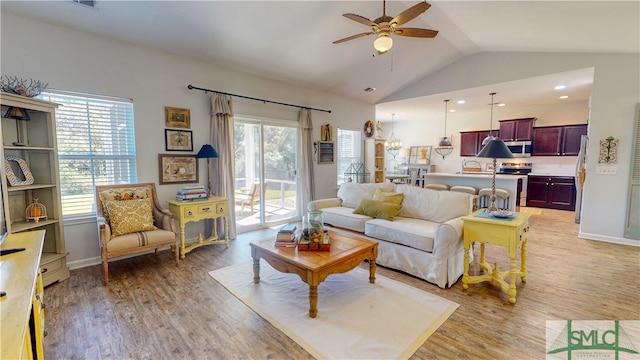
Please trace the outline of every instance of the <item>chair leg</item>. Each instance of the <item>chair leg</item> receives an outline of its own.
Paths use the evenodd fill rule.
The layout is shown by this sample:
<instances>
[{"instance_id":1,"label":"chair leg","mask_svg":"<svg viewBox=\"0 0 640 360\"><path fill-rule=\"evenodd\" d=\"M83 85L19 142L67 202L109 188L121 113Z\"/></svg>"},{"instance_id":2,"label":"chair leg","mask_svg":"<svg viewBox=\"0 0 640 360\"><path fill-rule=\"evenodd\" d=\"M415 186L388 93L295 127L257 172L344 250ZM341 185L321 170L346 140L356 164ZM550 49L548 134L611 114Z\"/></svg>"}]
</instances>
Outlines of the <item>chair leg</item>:
<instances>
[{"instance_id":1,"label":"chair leg","mask_svg":"<svg viewBox=\"0 0 640 360\"><path fill-rule=\"evenodd\" d=\"M106 258L106 257L103 256L102 261L102 268L103 282L105 286L107 286L109 282L108 273L108 262Z\"/></svg>"},{"instance_id":2,"label":"chair leg","mask_svg":"<svg viewBox=\"0 0 640 360\"><path fill-rule=\"evenodd\" d=\"M179 263L179 242L177 239L175 247L175 255L176 265L180 264Z\"/></svg>"}]
</instances>

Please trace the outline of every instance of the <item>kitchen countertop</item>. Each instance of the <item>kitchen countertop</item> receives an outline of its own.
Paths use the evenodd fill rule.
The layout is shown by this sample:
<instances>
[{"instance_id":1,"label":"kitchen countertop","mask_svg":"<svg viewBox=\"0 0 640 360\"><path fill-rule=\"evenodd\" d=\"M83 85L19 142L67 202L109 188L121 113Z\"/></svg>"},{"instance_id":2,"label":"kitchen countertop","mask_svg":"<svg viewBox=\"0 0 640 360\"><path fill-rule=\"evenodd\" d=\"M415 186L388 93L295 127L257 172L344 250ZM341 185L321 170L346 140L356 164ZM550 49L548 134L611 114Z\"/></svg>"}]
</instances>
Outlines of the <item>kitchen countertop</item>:
<instances>
[{"instance_id":1,"label":"kitchen countertop","mask_svg":"<svg viewBox=\"0 0 640 360\"><path fill-rule=\"evenodd\" d=\"M422 176L450 177L453 178L459 177L466 178L479 178L483 179L488 178L492 178L493 173L485 172L474 173L455 174L453 173L427 173ZM512 175L496 174L496 179L502 179L509 180L507 179L516 180L523 177L523 179L527 178L527 175Z\"/></svg>"},{"instance_id":2,"label":"kitchen countertop","mask_svg":"<svg viewBox=\"0 0 640 360\"><path fill-rule=\"evenodd\" d=\"M540 173L542 172L535 173L533 172L528 175L537 176L543 176L562 177L575 177L575 175L573 174L567 174L549 173Z\"/></svg>"}]
</instances>

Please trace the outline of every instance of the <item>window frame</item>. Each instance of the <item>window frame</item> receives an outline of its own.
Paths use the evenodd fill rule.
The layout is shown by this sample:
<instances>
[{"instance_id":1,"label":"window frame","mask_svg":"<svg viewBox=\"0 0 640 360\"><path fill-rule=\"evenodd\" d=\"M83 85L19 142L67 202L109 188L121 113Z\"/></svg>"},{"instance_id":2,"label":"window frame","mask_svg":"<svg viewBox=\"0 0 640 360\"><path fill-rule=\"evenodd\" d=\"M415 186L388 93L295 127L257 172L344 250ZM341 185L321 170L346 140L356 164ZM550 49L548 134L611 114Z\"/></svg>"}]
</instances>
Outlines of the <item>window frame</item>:
<instances>
[{"instance_id":1,"label":"window frame","mask_svg":"<svg viewBox=\"0 0 640 360\"><path fill-rule=\"evenodd\" d=\"M56 135L59 184L61 199L63 220L69 220L96 217L95 186L128 183L137 183L137 154L135 140L135 129L134 108L132 99L52 89L48 89L37 96L43 100L61 104L56 110ZM74 176L74 171L80 174L72 181L64 180ZM69 188L75 188L70 193Z\"/></svg>"}]
</instances>

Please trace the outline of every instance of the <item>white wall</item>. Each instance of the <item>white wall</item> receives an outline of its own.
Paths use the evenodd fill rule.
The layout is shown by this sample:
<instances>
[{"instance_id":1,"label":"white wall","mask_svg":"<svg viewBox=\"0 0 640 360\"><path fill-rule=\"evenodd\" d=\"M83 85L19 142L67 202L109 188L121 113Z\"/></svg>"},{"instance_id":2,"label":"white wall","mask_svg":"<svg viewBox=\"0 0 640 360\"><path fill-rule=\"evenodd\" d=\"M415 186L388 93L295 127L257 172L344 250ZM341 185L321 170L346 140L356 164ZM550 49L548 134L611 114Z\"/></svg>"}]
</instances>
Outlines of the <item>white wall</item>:
<instances>
[{"instance_id":1,"label":"white wall","mask_svg":"<svg viewBox=\"0 0 640 360\"><path fill-rule=\"evenodd\" d=\"M580 236L589 239L626 243L637 245L637 241L623 238L629 182L634 117L636 105L640 100L640 54L548 53L524 53L488 52L468 56L421 80L388 98L384 101L405 99L488 85L578 69L594 67L594 82L588 131L590 140L588 151L587 174L584 190L582 220L580 226ZM600 140L612 135L619 140L617 175L600 175L595 173ZM580 123L585 118L579 110L576 116ZM403 133L411 133L403 129Z\"/></svg>"},{"instance_id":2,"label":"white wall","mask_svg":"<svg viewBox=\"0 0 640 360\"><path fill-rule=\"evenodd\" d=\"M321 124L331 123L335 128L361 129L365 121L374 118L374 107L369 104L233 71L228 69L74 30L56 26L2 12L1 35L1 58L2 74L40 80L49 83L50 88L130 98L134 100L138 177L139 182L158 182L158 154L164 153L164 106L170 106L190 109L195 153L203 143L208 143L210 96L198 91L186 89L188 84L204 88L316 108L333 110L331 114L313 111L314 138L319 141ZM66 249L69 253L68 260L72 268L96 262L99 252L95 219L65 223ZM299 109L234 98L234 110L237 115L258 116L294 121L298 118ZM335 196L336 180L336 165L316 165L316 193L319 198ZM181 185L158 185L159 199L164 202L174 197ZM206 183L206 166L201 162L199 178L202 185ZM196 226L187 237L202 230Z\"/></svg>"}]
</instances>

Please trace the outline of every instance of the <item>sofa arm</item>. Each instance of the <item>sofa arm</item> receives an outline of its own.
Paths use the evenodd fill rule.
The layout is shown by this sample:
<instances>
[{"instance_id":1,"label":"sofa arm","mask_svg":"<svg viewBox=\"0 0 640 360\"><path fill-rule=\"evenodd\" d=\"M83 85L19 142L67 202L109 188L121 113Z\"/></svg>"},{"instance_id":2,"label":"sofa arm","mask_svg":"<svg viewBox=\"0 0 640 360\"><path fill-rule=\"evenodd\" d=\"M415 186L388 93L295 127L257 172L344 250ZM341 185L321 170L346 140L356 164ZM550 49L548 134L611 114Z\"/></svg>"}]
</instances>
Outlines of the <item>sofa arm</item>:
<instances>
[{"instance_id":1,"label":"sofa arm","mask_svg":"<svg viewBox=\"0 0 640 360\"><path fill-rule=\"evenodd\" d=\"M321 208L337 207L341 206L342 202L343 201L339 198L327 198L329 199L324 199L316 200L309 202L308 207L308 211L319 210L323 209Z\"/></svg>"},{"instance_id":2,"label":"sofa arm","mask_svg":"<svg viewBox=\"0 0 640 360\"><path fill-rule=\"evenodd\" d=\"M436 235L434 239L434 246L433 253L437 256L441 255L446 256L455 251L456 247L461 246L463 231L463 224L462 217L458 217L440 224L436 231Z\"/></svg>"}]
</instances>

